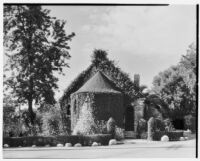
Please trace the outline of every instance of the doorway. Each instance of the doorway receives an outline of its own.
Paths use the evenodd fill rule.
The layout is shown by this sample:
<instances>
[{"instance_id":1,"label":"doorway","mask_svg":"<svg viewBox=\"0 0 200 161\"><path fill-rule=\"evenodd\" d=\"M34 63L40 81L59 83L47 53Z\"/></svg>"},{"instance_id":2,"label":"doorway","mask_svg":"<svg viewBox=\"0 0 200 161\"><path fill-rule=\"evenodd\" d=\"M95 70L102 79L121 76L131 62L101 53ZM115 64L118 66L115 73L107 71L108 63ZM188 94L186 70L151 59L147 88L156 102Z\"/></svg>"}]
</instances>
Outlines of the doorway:
<instances>
[{"instance_id":1,"label":"doorway","mask_svg":"<svg viewBox=\"0 0 200 161\"><path fill-rule=\"evenodd\" d=\"M182 119L176 119L172 121L172 123L175 129L179 129L183 130L184 128L184 120Z\"/></svg>"},{"instance_id":2,"label":"doorway","mask_svg":"<svg viewBox=\"0 0 200 161\"><path fill-rule=\"evenodd\" d=\"M134 110L132 106L127 106L126 112L125 115L125 131L134 131Z\"/></svg>"}]
</instances>

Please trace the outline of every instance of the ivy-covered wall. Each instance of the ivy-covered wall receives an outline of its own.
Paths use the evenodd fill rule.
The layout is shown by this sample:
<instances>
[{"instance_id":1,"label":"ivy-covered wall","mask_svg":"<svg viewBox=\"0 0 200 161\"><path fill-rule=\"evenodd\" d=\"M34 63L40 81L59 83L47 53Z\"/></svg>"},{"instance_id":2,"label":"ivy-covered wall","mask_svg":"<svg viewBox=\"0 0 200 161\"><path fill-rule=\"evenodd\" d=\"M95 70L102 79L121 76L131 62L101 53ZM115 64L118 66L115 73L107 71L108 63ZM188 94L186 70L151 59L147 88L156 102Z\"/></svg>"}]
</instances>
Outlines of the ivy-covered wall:
<instances>
[{"instance_id":1,"label":"ivy-covered wall","mask_svg":"<svg viewBox=\"0 0 200 161\"><path fill-rule=\"evenodd\" d=\"M107 56L107 52L102 50L95 50L92 56L92 59L91 64L87 69L80 73L66 89L63 95L59 100L62 110L65 111L68 105L71 104L71 114L74 120L71 120L71 125L74 126L75 118L79 118L77 116L73 117L73 115L78 115L78 112L77 114L73 114L73 112L75 104L77 104L77 108L78 108L83 105L83 103L86 97L86 94L81 94L81 96L77 95L76 97L80 97L80 100L79 98L75 99L75 98L71 99L70 96L80 88L98 71L102 71L115 85L118 91L122 92L123 94L123 102L118 101L121 99L113 99L116 101L112 101L113 96L108 96L110 97L106 98L105 99L109 99L111 100L106 103L106 107L108 107L110 103L110 102L114 102L112 104L118 108L118 105L123 106L123 110L136 100L141 97L141 93L138 86L137 86L127 73L123 72L114 60L109 60ZM120 118L116 118L116 119L122 120L120 124L122 124L123 119L121 119L121 115L125 116L124 115L124 113L120 114ZM98 99L97 101L99 105L100 103L100 107L104 106L104 102L98 102ZM95 98L99 97L103 100L104 100L103 96L95 96ZM63 117L65 117L66 112L63 112ZM92 93L90 93L91 98L92 97ZM117 114L121 112L120 110Z\"/></svg>"},{"instance_id":2,"label":"ivy-covered wall","mask_svg":"<svg viewBox=\"0 0 200 161\"><path fill-rule=\"evenodd\" d=\"M95 119L100 121L101 120L108 121L109 118L112 117L115 119L116 123L116 125L120 127L124 127L123 121L124 117L125 110L123 100L123 96L122 94L106 93L94 93L84 92L82 93L75 93L71 95L71 130L73 131L74 128L77 122L80 115L81 108L86 99L86 97L89 97L90 102L89 102L92 109L92 112Z\"/></svg>"}]
</instances>

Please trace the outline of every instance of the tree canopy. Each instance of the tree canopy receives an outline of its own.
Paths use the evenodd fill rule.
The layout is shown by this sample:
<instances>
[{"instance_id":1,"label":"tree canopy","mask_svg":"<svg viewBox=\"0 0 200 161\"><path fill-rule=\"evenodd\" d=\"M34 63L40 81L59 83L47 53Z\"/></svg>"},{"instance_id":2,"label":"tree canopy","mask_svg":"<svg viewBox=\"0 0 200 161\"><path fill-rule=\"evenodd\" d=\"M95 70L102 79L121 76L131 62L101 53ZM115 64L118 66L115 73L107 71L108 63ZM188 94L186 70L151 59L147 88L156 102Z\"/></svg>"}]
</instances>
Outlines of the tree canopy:
<instances>
[{"instance_id":1,"label":"tree canopy","mask_svg":"<svg viewBox=\"0 0 200 161\"><path fill-rule=\"evenodd\" d=\"M154 76L153 85L153 89L156 94L167 104L171 112L171 117L176 118L174 117L179 117L183 118L186 114L191 114L195 115L196 105L196 48L194 43L190 45L186 55L182 56L182 57L179 63L175 66L173 66L168 69L164 71L159 73L155 78Z\"/></svg>"},{"instance_id":2,"label":"tree canopy","mask_svg":"<svg viewBox=\"0 0 200 161\"><path fill-rule=\"evenodd\" d=\"M37 104L38 103L44 101L50 104L55 103L54 94L54 89L58 89L57 83L58 79L55 77L54 72L62 73L63 67L69 67L67 61L70 57L69 51L70 47L68 43L72 38L76 34L72 33L67 35L64 29L66 22L62 20L57 19L49 15L50 10L44 9L39 5L4 5L4 50L7 57L8 61L5 67L5 72L8 71L12 74L8 77L5 82L4 85L13 90L12 91L18 99L19 103L24 103L28 104L29 113L31 114L31 120L34 121L34 113L32 107L33 102Z\"/></svg>"}]
</instances>

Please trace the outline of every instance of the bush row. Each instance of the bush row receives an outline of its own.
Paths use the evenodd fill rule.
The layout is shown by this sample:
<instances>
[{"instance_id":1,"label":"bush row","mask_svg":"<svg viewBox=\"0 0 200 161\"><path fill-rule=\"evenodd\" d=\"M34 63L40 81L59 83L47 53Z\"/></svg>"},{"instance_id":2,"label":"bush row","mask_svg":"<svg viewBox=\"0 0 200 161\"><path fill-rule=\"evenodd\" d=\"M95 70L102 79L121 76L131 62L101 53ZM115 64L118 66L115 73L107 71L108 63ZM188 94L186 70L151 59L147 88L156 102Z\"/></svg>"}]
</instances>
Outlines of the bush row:
<instances>
[{"instance_id":1,"label":"bush row","mask_svg":"<svg viewBox=\"0 0 200 161\"><path fill-rule=\"evenodd\" d=\"M170 141L177 141L181 138L179 137L183 137L183 132L181 131L175 131L169 132L161 131L157 132L159 131L155 132L154 131L153 140L160 141L160 140L163 135L167 135L168 136Z\"/></svg>"},{"instance_id":2,"label":"bush row","mask_svg":"<svg viewBox=\"0 0 200 161\"><path fill-rule=\"evenodd\" d=\"M73 145L77 143L81 143L84 146L88 146L92 145L93 142L97 142L102 144L103 145L108 145L110 139L112 139L112 135L108 134L99 134L97 135L90 135L86 136L80 135L64 136L60 136L52 137L54 136L48 137L41 136L25 137L4 137L3 140L3 145L6 144L7 144L11 147L19 147L17 146L29 147L33 145L40 146L50 145L51 146L56 146L57 144L61 144L70 143Z\"/></svg>"}]
</instances>

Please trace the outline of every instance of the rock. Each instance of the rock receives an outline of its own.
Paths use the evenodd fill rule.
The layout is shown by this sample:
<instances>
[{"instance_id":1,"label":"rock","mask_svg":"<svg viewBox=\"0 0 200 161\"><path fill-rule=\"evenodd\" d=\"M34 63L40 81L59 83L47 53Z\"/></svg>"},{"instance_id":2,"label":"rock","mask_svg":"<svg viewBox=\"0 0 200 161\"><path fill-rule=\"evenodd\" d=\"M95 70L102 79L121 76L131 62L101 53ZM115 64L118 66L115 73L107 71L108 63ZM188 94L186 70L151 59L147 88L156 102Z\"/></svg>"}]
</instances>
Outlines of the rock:
<instances>
[{"instance_id":1,"label":"rock","mask_svg":"<svg viewBox=\"0 0 200 161\"><path fill-rule=\"evenodd\" d=\"M183 141L185 140L184 137L179 137L181 138L178 140Z\"/></svg>"},{"instance_id":2,"label":"rock","mask_svg":"<svg viewBox=\"0 0 200 161\"><path fill-rule=\"evenodd\" d=\"M57 144L57 147L63 147L63 144Z\"/></svg>"},{"instance_id":3,"label":"rock","mask_svg":"<svg viewBox=\"0 0 200 161\"><path fill-rule=\"evenodd\" d=\"M101 146L103 144L99 143L98 142L98 146Z\"/></svg>"},{"instance_id":4,"label":"rock","mask_svg":"<svg viewBox=\"0 0 200 161\"><path fill-rule=\"evenodd\" d=\"M97 142L93 142L92 145L93 146L98 146L98 143Z\"/></svg>"},{"instance_id":5,"label":"rock","mask_svg":"<svg viewBox=\"0 0 200 161\"><path fill-rule=\"evenodd\" d=\"M23 146L18 146L20 148Z\"/></svg>"},{"instance_id":6,"label":"rock","mask_svg":"<svg viewBox=\"0 0 200 161\"><path fill-rule=\"evenodd\" d=\"M9 145L8 144L4 144L3 147L5 148L9 148Z\"/></svg>"},{"instance_id":7,"label":"rock","mask_svg":"<svg viewBox=\"0 0 200 161\"><path fill-rule=\"evenodd\" d=\"M66 142L65 147L72 147L72 144L71 143L67 143Z\"/></svg>"},{"instance_id":8,"label":"rock","mask_svg":"<svg viewBox=\"0 0 200 161\"><path fill-rule=\"evenodd\" d=\"M46 147L50 147L50 145L48 144L46 145L44 146Z\"/></svg>"},{"instance_id":9,"label":"rock","mask_svg":"<svg viewBox=\"0 0 200 161\"><path fill-rule=\"evenodd\" d=\"M37 147L35 146L37 145L32 145L33 148Z\"/></svg>"},{"instance_id":10,"label":"rock","mask_svg":"<svg viewBox=\"0 0 200 161\"><path fill-rule=\"evenodd\" d=\"M75 147L81 147L83 146L79 143L78 143L73 146Z\"/></svg>"},{"instance_id":11,"label":"rock","mask_svg":"<svg viewBox=\"0 0 200 161\"><path fill-rule=\"evenodd\" d=\"M117 143L116 139L112 139L109 141L109 145L116 145Z\"/></svg>"},{"instance_id":12,"label":"rock","mask_svg":"<svg viewBox=\"0 0 200 161\"><path fill-rule=\"evenodd\" d=\"M188 137L184 137L185 140L188 140Z\"/></svg>"},{"instance_id":13,"label":"rock","mask_svg":"<svg viewBox=\"0 0 200 161\"><path fill-rule=\"evenodd\" d=\"M165 135L161 137L161 141L164 142L168 142L169 141L169 137L166 135Z\"/></svg>"}]
</instances>

